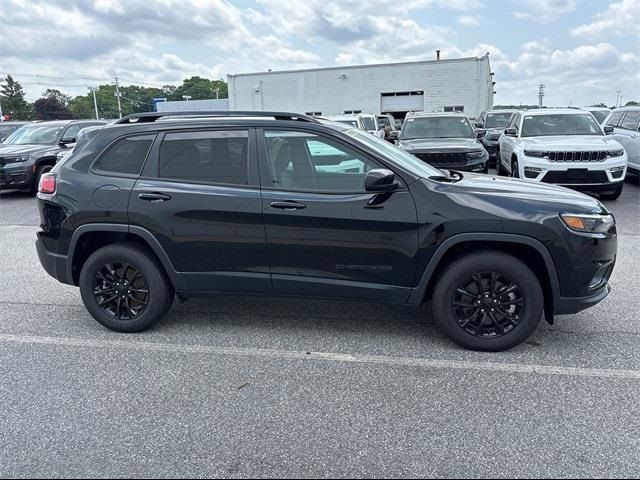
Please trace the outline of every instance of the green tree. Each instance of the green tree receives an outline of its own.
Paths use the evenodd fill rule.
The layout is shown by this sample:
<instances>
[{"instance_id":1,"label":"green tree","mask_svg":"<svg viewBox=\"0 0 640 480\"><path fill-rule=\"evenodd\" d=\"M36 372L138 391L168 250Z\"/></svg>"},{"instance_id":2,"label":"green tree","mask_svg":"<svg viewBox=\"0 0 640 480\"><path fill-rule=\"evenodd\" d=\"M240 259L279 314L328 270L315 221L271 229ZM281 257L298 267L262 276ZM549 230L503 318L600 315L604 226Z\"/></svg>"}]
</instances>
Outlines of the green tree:
<instances>
[{"instance_id":1,"label":"green tree","mask_svg":"<svg viewBox=\"0 0 640 480\"><path fill-rule=\"evenodd\" d=\"M630 101L626 103L625 106L640 106L640 103L637 101Z\"/></svg>"},{"instance_id":2,"label":"green tree","mask_svg":"<svg viewBox=\"0 0 640 480\"><path fill-rule=\"evenodd\" d=\"M596 107L600 108L600 107L604 108L608 108L608 106L604 103L600 103L596 104L590 106L592 107Z\"/></svg>"},{"instance_id":3,"label":"green tree","mask_svg":"<svg viewBox=\"0 0 640 480\"><path fill-rule=\"evenodd\" d=\"M176 88L172 95L169 96L169 100L183 100L183 97L187 96L191 97L190 100L197 100L212 99L216 98L216 90L217 92L218 98L228 98L228 91L226 82L219 80L211 80L197 76L196 76L183 80L182 85Z\"/></svg>"},{"instance_id":4,"label":"green tree","mask_svg":"<svg viewBox=\"0 0 640 480\"><path fill-rule=\"evenodd\" d=\"M4 81L4 83L0 84L0 103L2 107L3 114L8 115L15 120L27 120L31 118L31 107L25 99L25 95L22 87L19 82L15 81L11 75L7 75Z\"/></svg>"}]
</instances>

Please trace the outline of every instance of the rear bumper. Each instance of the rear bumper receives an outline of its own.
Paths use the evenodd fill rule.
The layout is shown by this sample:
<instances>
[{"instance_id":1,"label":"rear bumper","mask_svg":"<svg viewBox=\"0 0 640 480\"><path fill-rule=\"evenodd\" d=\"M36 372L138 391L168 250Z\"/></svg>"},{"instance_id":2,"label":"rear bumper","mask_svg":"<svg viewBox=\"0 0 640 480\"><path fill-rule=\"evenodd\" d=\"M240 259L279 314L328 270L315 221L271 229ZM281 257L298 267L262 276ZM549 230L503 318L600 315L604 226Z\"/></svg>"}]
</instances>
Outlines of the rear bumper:
<instances>
[{"instance_id":1,"label":"rear bumper","mask_svg":"<svg viewBox=\"0 0 640 480\"><path fill-rule=\"evenodd\" d=\"M51 276L61 282L66 284L73 285L73 280L69 278L67 264L68 257L65 255L61 255L50 252L45 247L41 239L39 237L36 241L36 249L41 264L46 272Z\"/></svg>"},{"instance_id":2,"label":"rear bumper","mask_svg":"<svg viewBox=\"0 0 640 480\"><path fill-rule=\"evenodd\" d=\"M554 315L565 315L578 313L599 303L609 295L611 288L608 283L590 295L586 297L571 298L563 297L556 298L554 302Z\"/></svg>"}]
</instances>

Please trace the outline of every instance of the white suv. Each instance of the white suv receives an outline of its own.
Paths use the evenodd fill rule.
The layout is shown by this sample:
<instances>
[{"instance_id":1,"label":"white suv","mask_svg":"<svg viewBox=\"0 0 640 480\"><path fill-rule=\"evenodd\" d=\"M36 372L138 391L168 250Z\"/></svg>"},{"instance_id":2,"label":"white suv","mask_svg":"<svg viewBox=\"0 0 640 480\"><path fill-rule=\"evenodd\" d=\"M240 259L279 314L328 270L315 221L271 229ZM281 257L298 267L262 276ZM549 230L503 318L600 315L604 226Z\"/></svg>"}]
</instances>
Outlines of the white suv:
<instances>
[{"instance_id":1,"label":"white suv","mask_svg":"<svg viewBox=\"0 0 640 480\"><path fill-rule=\"evenodd\" d=\"M551 183L599 194L602 199L613 200L618 198L622 192L627 165L627 156L621 145L605 133L591 113L576 109L541 109L515 113L500 140L499 145L498 174L507 173L513 177ZM611 127L607 127L607 132L613 131Z\"/></svg>"},{"instance_id":2,"label":"white suv","mask_svg":"<svg viewBox=\"0 0 640 480\"><path fill-rule=\"evenodd\" d=\"M637 174L640 174L640 107L622 107L615 110L603 121L603 126L609 126L615 128L612 134L612 138L619 142L624 148L628 157L628 170L632 171Z\"/></svg>"}]
</instances>

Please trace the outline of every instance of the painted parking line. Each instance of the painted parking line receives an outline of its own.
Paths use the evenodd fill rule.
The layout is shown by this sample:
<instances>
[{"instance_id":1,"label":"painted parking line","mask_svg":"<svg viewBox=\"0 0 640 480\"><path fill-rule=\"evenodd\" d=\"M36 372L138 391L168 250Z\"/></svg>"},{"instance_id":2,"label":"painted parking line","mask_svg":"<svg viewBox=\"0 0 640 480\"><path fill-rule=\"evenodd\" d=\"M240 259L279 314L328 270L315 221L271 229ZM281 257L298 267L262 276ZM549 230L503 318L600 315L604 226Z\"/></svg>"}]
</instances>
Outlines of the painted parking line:
<instances>
[{"instance_id":1,"label":"painted parking line","mask_svg":"<svg viewBox=\"0 0 640 480\"><path fill-rule=\"evenodd\" d=\"M242 348L228 348L194 344L182 344L76 338L41 336L28 336L5 334L0 334L0 344L45 345L139 351L144 352L164 352L190 354L218 355L249 358L261 358L308 361L319 361L361 364L415 367L430 369L482 371L491 372L602 378L640 380L640 370L601 369L531 364L503 363L472 361L444 360L412 357L377 356L323 352L310 352L264 349Z\"/></svg>"}]
</instances>

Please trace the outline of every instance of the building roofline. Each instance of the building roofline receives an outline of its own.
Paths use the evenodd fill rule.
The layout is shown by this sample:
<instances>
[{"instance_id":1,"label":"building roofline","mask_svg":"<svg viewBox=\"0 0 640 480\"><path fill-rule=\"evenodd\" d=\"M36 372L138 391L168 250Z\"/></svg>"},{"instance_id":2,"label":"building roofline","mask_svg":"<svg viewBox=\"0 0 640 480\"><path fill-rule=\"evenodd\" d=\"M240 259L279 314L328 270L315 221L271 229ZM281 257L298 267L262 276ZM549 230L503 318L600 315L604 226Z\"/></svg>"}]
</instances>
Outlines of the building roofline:
<instances>
[{"instance_id":1,"label":"building roofline","mask_svg":"<svg viewBox=\"0 0 640 480\"><path fill-rule=\"evenodd\" d=\"M235 74L227 74L228 78L263 75L271 75L297 73L321 71L349 70L356 69L375 68L393 66L403 66L423 64L450 63L460 62L481 61L489 57L485 55L486 56L463 57L450 59L432 60L413 61L407 62L383 63L340 66L322 67L303 69L272 71L271 72L267 71Z\"/></svg>"}]
</instances>

